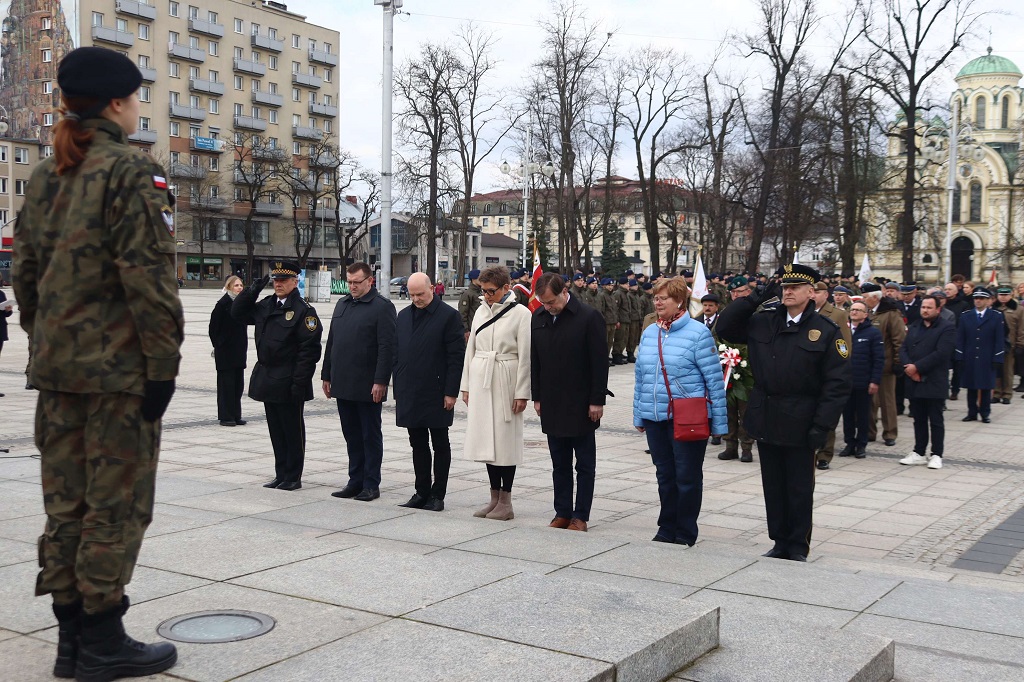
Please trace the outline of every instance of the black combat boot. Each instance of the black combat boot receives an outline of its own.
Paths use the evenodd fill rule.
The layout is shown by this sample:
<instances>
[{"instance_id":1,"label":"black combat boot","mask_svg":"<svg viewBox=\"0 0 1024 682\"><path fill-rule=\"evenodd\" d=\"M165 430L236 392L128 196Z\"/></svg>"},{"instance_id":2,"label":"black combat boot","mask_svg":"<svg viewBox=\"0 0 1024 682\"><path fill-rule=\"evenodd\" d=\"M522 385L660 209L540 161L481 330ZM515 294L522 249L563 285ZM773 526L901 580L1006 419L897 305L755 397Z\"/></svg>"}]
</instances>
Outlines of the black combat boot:
<instances>
[{"instance_id":1,"label":"black combat boot","mask_svg":"<svg viewBox=\"0 0 1024 682\"><path fill-rule=\"evenodd\" d=\"M121 620L130 605L126 595L120 606L97 614L82 614L80 640L75 677L78 682L107 682L118 678L154 675L170 668L176 663L177 655L175 645L165 642L146 644L136 641L126 634Z\"/></svg>"},{"instance_id":2,"label":"black combat boot","mask_svg":"<svg viewBox=\"0 0 1024 682\"><path fill-rule=\"evenodd\" d=\"M75 674L75 669L79 643L81 606L81 601L72 604L64 605L52 604L53 612L58 622L58 640L56 661L54 667L54 676L61 678L73 678Z\"/></svg>"},{"instance_id":3,"label":"black combat boot","mask_svg":"<svg viewBox=\"0 0 1024 682\"><path fill-rule=\"evenodd\" d=\"M631 352L627 352L626 359L627 363L635 363L636 359L633 353Z\"/></svg>"}]
</instances>

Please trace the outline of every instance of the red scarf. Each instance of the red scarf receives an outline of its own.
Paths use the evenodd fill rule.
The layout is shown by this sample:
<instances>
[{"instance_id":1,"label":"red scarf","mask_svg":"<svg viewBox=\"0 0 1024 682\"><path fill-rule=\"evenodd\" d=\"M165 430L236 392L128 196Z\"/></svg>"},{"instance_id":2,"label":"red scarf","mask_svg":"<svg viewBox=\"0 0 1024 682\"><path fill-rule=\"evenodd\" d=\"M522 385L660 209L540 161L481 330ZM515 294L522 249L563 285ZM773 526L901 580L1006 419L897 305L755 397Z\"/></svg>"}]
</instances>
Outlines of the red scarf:
<instances>
[{"instance_id":1,"label":"red scarf","mask_svg":"<svg viewBox=\"0 0 1024 682\"><path fill-rule=\"evenodd\" d=\"M672 324L682 316L685 311L683 309L679 309L673 317L669 320L665 320L659 316L657 320L656 324L662 329L669 331Z\"/></svg>"}]
</instances>

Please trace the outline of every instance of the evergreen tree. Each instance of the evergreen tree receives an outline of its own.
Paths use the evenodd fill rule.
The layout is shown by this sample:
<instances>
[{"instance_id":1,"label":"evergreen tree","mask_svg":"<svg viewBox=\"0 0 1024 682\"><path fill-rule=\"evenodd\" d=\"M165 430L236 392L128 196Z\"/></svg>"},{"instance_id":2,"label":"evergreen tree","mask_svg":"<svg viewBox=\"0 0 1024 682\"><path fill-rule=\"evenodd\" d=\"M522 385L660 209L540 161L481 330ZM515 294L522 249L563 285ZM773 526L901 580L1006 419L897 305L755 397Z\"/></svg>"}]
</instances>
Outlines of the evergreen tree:
<instances>
[{"instance_id":1,"label":"evergreen tree","mask_svg":"<svg viewBox=\"0 0 1024 682\"><path fill-rule=\"evenodd\" d=\"M613 221L609 225L604 234L603 244L601 254L601 272L606 276L617 277L625 273L631 266L624 250L625 237L622 229Z\"/></svg>"}]
</instances>

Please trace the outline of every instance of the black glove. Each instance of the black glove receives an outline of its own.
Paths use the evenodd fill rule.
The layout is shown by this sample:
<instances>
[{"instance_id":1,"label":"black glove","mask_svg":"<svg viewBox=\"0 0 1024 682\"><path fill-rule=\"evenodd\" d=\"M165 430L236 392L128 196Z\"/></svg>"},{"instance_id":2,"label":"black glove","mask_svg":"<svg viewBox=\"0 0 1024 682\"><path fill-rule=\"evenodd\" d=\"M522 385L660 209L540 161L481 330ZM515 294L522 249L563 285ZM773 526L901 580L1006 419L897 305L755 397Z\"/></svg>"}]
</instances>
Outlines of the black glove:
<instances>
[{"instance_id":1,"label":"black glove","mask_svg":"<svg viewBox=\"0 0 1024 682\"><path fill-rule=\"evenodd\" d=\"M777 278L771 277L767 282L763 289L756 290L748 297L755 307L773 298L778 298L780 301L782 297L782 289Z\"/></svg>"},{"instance_id":2,"label":"black glove","mask_svg":"<svg viewBox=\"0 0 1024 682\"><path fill-rule=\"evenodd\" d=\"M306 397L305 387L294 383L291 387L290 392L291 400L295 402L304 402Z\"/></svg>"},{"instance_id":3,"label":"black glove","mask_svg":"<svg viewBox=\"0 0 1024 682\"><path fill-rule=\"evenodd\" d=\"M267 286L271 278L269 274L259 279L254 281L250 286L249 290L253 297L257 298L262 290Z\"/></svg>"},{"instance_id":4,"label":"black glove","mask_svg":"<svg viewBox=\"0 0 1024 682\"><path fill-rule=\"evenodd\" d=\"M154 422L163 416L175 391L175 380L161 381L146 380L144 388L144 395L141 407L141 413L144 420L148 422Z\"/></svg>"},{"instance_id":5,"label":"black glove","mask_svg":"<svg viewBox=\"0 0 1024 682\"><path fill-rule=\"evenodd\" d=\"M815 452L821 449L826 443L828 435L827 431L817 426L812 426L807 436L808 446Z\"/></svg>"}]
</instances>

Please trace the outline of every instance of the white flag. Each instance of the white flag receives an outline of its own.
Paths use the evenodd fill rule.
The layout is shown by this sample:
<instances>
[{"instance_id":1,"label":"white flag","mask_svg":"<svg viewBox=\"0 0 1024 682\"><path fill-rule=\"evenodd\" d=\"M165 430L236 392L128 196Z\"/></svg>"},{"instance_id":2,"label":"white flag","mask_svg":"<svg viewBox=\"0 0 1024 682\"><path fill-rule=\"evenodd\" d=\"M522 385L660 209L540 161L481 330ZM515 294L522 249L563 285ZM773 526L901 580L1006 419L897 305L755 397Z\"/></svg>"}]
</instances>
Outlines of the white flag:
<instances>
[{"instance_id":1,"label":"white flag","mask_svg":"<svg viewBox=\"0 0 1024 682\"><path fill-rule=\"evenodd\" d=\"M691 317L697 318L703 315L703 305L700 300L709 293L705 274L699 250L698 252L694 272L690 303L689 310Z\"/></svg>"},{"instance_id":2,"label":"white flag","mask_svg":"<svg viewBox=\"0 0 1024 682\"><path fill-rule=\"evenodd\" d=\"M865 253L860 271L858 275L858 282L863 283L871 280L872 271L869 264L868 255Z\"/></svg>"},{"instance_id":3,"label":"white flag","mask_svg":"<svg viewBox=\"0 0 1024 682\"><path fill-rule=\"evenodd\" d=\"M793 264L799 264L798 250L794 250L793 260Z\"/></svg>"}]
</instances>

